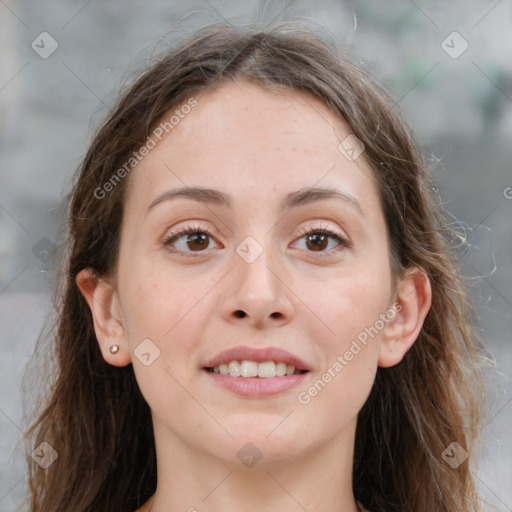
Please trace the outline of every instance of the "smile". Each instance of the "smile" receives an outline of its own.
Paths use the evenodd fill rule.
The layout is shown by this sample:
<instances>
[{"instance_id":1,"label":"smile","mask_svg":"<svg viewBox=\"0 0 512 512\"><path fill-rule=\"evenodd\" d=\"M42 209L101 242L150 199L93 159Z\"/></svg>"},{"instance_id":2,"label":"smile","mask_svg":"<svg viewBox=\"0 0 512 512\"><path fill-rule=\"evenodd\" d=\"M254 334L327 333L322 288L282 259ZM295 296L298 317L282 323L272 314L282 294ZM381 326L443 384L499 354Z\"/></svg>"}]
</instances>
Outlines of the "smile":
<instances>
[{"instance_id":1,"label":"smile","mask_svg":"<svg viewBox=\"0 0 512 512\"><path fill-rule=\"evenodd\" d=\"M233 360L228 363L224 363L214 367L206 368L207 371L217 374L226 375L232 377L253 378L255 377L268 379L276 377L280 377L303 374L307 370L298 370L292 365L281 362L268 361L259 363L254 361L247 360L239 361Z\"/></svg>"}]
</instances>

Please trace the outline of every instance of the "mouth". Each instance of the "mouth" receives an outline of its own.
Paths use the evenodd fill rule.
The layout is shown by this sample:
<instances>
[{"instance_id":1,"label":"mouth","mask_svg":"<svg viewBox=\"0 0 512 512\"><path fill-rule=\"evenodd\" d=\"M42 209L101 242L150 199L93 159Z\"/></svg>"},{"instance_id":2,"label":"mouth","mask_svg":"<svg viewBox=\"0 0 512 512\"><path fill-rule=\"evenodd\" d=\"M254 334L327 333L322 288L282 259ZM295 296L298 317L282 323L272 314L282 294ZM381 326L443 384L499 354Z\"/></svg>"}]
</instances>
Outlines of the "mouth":
<instances>
[{"instance_id":1,"label":"mouth","mask_svg":"<svg viewBox=\"0 0 512 512\"><path fill-rule=\"evenodd\" d=\"M278 377L284 377L294 375L299 375L307 372L310 370L296 368L295 366L281 361L268 361L260 362L248 360L237 361L233 360L228 363L222 363L217 366L202 368L208 372L238 378L255 378L266 379Z\"/></svg>"},{"instance_id":2,"label":"mouth","mask_svg":"<svg viewBox=\"0 0 512 512\"><path fill-rule=\"evenodd\" d=\"M281 394L300 385L304 386L310 370L300 370L291 365L285 365L271 361L260 363L243 359L241 362L232 361L228 364L224 363L216 367L203 367L204 374L213 384L217 385L231 393L249 399L261 399ZM285 366L286 372L281 375Z\"/></svg>"},{"instance_id":3,"label":"mouth","mask_svg":"<svg viewBox=\"0 0 512 512\"><path fill-rule=\"evenodd\" d=\"M201 368L212 382L238 395L257 398L279 394L303 383L311 369L307 364L298 357L282 349L275 347L262 348L246 347L234 347L222 352L208 362Z\"/></svg>"},{"instance_id":4,"label":"mouth","mask_svg":"<svg viewBox=\"0 0 512 512\"><path fill-rule=\"evenodd\" d=\"M276 347L259 348L247 346L239 346L223 351L205 364L203 369L209 372L233 377L252 378L267 378L282 377L300 374L308 372L310 369L303 360L283 349Z\"/></svg>"}]
</instances>

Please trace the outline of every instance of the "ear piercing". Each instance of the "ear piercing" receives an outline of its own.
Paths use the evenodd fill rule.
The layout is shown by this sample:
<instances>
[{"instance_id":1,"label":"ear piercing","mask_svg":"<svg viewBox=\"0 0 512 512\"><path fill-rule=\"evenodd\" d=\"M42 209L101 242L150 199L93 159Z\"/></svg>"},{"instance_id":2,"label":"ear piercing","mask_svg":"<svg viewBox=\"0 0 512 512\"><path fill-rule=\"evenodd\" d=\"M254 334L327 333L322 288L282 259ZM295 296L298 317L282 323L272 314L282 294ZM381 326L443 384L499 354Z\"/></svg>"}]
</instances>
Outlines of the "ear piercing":
<instances>
[{"instance_id":1,"label":"ear piercing","mask_svg":"<svg viewBox=\"0 0 512 512\"><path fill-rule=\"evenodd\" d=\"M111 345L109 351L110 349L110 353L115 354L119 351L120 348L118 344L113 344L115 345Z\"/></svg>"}]
</instances>

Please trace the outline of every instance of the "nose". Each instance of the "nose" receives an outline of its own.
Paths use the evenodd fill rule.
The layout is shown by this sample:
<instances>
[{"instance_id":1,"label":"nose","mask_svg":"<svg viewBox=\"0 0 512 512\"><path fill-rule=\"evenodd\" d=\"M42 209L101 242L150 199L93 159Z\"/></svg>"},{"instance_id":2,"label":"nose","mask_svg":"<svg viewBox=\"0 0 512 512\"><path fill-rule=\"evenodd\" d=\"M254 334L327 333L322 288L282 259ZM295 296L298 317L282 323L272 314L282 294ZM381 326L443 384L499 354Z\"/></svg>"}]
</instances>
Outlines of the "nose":
<instances>
[{"instance_id":1,"label":"nose","mask_svg":"<svg viewBox=\"0 0 512 512\"><path fill-rule=\"evenodd\" d=\"M265 248L259 257L250 263L238 255L234 253L234 263L235 267L231 273L232 277L227 288L223 291L225 295L221 303L221 313L224 319L231 323L238 323L242 322L257 328L262 328L283 325L291 321L294 313L294 307L291 299L292 295L290 279L285 271L270 258L270 249Z\"/></svg>"}]
</instances>

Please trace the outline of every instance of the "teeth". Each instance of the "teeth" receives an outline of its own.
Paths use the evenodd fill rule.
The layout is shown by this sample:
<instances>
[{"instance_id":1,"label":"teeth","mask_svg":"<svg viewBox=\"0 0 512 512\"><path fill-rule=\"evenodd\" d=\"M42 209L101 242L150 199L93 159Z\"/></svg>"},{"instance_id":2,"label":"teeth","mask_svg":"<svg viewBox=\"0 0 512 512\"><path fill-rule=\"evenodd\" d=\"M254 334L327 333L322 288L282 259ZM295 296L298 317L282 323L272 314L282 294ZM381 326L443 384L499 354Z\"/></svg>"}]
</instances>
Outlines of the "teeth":
<instances>
[{"instance_id":1,"label":"teeth","mask_svg":"<svg viewBox=\"0 0 512 512\"><path fill-rule=\"evenodd\" d=\"M286 367L287 367L286 363L280 363L282 362L275 364L276 371L276 375L279 376L284 376L286 373Z\"/></svg>"},{"instance_id":2,"label":"teeth","mask_svg":"<svg viewBox=\"0 0 512 512\"><path fill-rule=\"evenodd\" d=\"M258 377L263 378L271 378L276 376L276 366L274 362L272 361L268 361L270 362L259 363L258 366Z\"/></svg>"},{"instance_id":3,"label":"teeth","mask_svg":"<svg viewBox=\"0 0 512 512\"><path fill-rule=\"evenodd\" d=\"M258 374L258 365L256 362L243 360L241 364L240 369L240 375L247 378L250 377L256 377Z\"/></svg>"},{"instance_id":4,"label":"teeth","mask_svg":"<svg viewBox=\"0 0 512 512\"><path fill-rule=\"evenodd\" d=\"M213 372L217 374L228 375L234 377L238 377L240 376L246 378L254 377L265 378L270 378L301 373L292 365L285 364L287 363L270 361L259 363L248 360L244 360L242 361L232 361L227 364L221 364L218 366L213 368Z\"/></svg>"},{"instance_id":5,"label":"teeth","mask_svg":"<svg viewBox=\"0 0 512 512\"><path fill-rule=\"evenodd\" d=\"M228 366L229 368L229 375L233 376L234 377L240 376L240 365L238 361L231 361Z\"/></svg>"}]
</instances>

